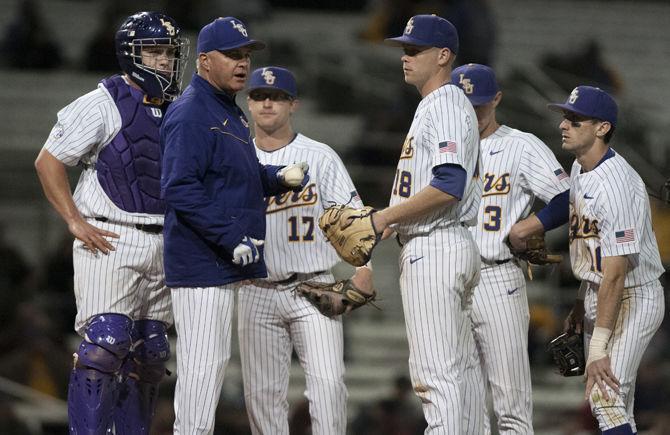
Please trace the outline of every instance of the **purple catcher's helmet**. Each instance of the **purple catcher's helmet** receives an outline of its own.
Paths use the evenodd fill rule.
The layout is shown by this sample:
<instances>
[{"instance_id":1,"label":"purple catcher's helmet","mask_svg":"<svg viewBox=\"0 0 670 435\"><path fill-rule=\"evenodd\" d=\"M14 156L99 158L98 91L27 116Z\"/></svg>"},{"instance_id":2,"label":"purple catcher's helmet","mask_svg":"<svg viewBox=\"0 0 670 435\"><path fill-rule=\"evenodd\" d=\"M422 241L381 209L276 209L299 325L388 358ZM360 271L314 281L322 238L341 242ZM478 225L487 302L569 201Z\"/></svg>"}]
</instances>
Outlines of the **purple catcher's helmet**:
<instances>
[{"instance_id":1,"label":"purple catcher's helmet","mask_svg":"<svg viewBox=\"0 0 670 435\"><path fill-rule=\"evenodd\" d=\"M115 40L117 57L121 68L135 83L141 87L150 99L158 98L168 101L172 101L180 94L182 77L185 63L188 57L189 40L181 36L181 30L173 19L163 14L156 12L139 12L127 18L116 33ZM170 46L175 52L169 54L169 69L154 68L143 64L142 57L142 49L153 46Z\"/></svg>"}]
</instances>

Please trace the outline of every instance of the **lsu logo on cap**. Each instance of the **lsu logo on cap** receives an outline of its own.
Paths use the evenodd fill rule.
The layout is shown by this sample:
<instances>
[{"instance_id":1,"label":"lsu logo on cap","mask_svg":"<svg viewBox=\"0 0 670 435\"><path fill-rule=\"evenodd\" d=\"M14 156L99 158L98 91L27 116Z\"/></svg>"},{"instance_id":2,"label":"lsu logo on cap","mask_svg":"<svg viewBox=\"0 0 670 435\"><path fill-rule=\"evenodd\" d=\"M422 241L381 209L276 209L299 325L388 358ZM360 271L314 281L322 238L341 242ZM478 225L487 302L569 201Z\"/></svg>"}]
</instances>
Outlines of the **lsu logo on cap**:
<instances>
[{"instance_id":1,"label":"lsu logo on cap","mask_svg":"<svg viewBox=\"0 0 670 435\"><path fill-rule=\"evenodd\" d=\"M262 73L262 76L266 83L266 84L270 85L274 85L276 78L272 70L264 69Z\"/></svg>"},{"instance_id":2,"label":"lsu logo on cap","mask_svg":"<svg viewBox=\"0 0 670 435\"><path fill-rule=\"evenodd\" d=\"M465 78L465 74L461 73L460 75L459 82L462 86L463 89L465 93L469 95L473 93L474 91L474 84L472 83L470 78Z\"/></svg>"},{"instance_id":3,"label":"lsu logo on cap","mask_svg":"<svg viewBox=\"0 0 670 435\"><path fill-rule=\"evenodd\" d=\"M248 37L248 34L246 29L242 23L239 23L234 20L232 20L230 21L234 29L238 30L244 37Z\"/></svg>"},{"instance_id":4,"label":"lsu logo on cap","mask_svg":"<svg viewBox=\"0 0 670 435\"><path fill-rule=\"evenodd\" d=\"M579 92L578 88L575 88L571 93L569 97L568 102L570 104L574 104L577 100L579 96Z\"/></svg>"},{"instance_id":5,"label":"lsu logo on cap","mask_svg":"<svg viewBox=\"0 0 670 435\"><path fill-rule=\"evenodd\" d=\"M174 36L176 32L176 31L173 25L169 21L165 21L165 20L161 18L160 21L164 28L165 26L166 30L170 36Z\"/></svg>"},{"instance_id":6,"label":"lsu logo on cap","mask_svg":"<svg viewBox=\"0 0 670 435\"><path fill-rule=\"evenodd\" d=\"M406 25L404 32L404 34L411 34L412 31L414 27L414 22L413 18L414 17L410 18Z\"/></svg>"}]
</instances>

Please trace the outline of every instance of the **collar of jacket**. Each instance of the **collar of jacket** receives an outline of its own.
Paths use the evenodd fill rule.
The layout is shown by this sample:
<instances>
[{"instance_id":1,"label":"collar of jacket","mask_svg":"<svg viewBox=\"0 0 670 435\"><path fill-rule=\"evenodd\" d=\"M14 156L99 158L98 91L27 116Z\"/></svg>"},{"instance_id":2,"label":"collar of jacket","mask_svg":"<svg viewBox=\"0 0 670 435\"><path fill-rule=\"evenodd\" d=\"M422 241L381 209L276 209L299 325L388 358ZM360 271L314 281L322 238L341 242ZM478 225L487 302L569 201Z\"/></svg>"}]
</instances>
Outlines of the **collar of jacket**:
<instances>
[{"instance_id":1,"label":"collar of jacket","mask_svg":"<svg viewBox=\"0 0 670 435\"><path fill-rule=\"evenodd\" d=\"M196 88L208 93L214 94L216 96L225 103L236 106L235 94L230 94L224 91L219 90L210 83L205 79L194 72L193 78L191 84Z\"/></svg>"}]
</instances>

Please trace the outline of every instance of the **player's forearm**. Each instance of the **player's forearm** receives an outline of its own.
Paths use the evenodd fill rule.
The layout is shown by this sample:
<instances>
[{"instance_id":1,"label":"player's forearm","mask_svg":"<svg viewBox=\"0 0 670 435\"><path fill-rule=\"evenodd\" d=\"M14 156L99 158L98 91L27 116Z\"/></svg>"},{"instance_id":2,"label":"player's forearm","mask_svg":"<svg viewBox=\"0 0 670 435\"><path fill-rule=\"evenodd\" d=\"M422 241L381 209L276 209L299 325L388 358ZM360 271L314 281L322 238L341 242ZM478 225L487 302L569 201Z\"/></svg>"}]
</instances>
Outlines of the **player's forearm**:
<instances>
[{"instance_id":1,"label":"player's forearm","mask_svg":"<svg viewBox=\"0 0 670 435\"><path fill-rule=\"evenodd\" d=\"M382 231L390 225L400 223L417 220L436 210L449 206L458 202L458 199L451 195L431 186L427 186L415 195L400 203L373 214L373 220L376 231Z\"/></svg>"},{"instance_id":2,"label":"player's forearm","mask_svg":"<svg viewBox=\"0 0 670 435\"><path fill-rule=\"evenodd\" d=\"M42 149L35 162L35 167L46 197L55 209L68 224L76 219L80 219L81 216L74 202L69 181L65 167L66 166L47 151Z\"/></svg>"},{"instance_id":3,"label":"player's forearm","mask_svg":"<svg viewBox=\"0 0 670 435\"><path fill-rule=\"evenodd\" d=\"M598 290L596 321L594 326L613 330L620 308L623 294L626 268L625 257L606 257L602 259L603 265L603 278Z\"/></svg>"}]
</instances>

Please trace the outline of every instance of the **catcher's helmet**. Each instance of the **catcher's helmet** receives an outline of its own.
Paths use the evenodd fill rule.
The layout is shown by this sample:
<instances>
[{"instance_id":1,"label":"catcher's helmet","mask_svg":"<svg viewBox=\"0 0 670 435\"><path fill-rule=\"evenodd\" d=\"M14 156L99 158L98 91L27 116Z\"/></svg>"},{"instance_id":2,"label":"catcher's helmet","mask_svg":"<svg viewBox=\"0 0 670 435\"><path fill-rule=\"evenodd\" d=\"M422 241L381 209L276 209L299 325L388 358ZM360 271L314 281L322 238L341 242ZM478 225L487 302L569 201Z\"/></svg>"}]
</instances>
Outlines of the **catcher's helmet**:
<instances>
[{"instance_id":1,"label":"catcher's helmet","mask_svg":"<svg viewBox=\"0 0 670 435\"><path fill-rule=\"evenodd\" d=\"M156 12L139 12L126 19L117 32L115 38L116 52L121 69L138 85L142 88L150 99L157 98L172 101L180 94L184 65L188 57L189 40L181 37L181 30L173 19L163 14ZM169 57L168 69L162 69L145 65L142 60L142 49L151 46L160 46L168 46L174 49L174 54Z\"/></svg>"}]
</instances>

